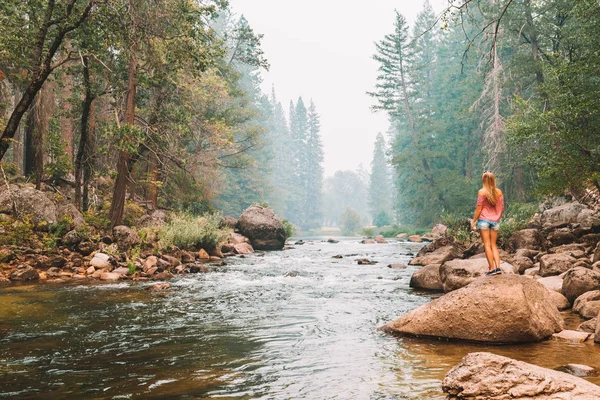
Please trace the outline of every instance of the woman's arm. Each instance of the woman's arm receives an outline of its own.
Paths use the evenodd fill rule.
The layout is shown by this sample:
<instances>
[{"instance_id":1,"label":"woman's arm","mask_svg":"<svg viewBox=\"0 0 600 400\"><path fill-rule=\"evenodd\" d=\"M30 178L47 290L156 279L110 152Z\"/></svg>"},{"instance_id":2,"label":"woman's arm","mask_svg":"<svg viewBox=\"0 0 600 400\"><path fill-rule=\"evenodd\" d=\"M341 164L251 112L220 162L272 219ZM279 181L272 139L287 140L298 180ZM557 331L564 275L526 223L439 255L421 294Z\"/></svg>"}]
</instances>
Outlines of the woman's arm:
<instances>
[{"instance_id":1,"label":"woman's arm","mask_svg":"<svg viewBox=\"0 0 600 400\"><path fill-rule=\"evenodd\" d=\"M480 214L484 205L480 204L476 206L476 207L473 219L471 223L471 230L475 230L476 223L479 218Z\"/></svg>"}]
</instances>

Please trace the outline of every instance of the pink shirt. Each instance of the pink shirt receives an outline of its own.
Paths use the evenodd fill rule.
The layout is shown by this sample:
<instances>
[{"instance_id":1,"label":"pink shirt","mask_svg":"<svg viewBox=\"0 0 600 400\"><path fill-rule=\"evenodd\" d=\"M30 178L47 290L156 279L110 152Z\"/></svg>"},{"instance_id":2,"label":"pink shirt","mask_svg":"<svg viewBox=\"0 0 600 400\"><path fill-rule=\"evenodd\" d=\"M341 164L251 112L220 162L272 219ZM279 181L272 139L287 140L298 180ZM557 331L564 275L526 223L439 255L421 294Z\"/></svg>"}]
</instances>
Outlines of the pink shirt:
<instances>
[{"instance_id":1,"label":"pink shirt","mask_svg":"<svg viewBox=\"0 0 600 400\"><path fill-rule=\"evenodd\" d=\"M479 220L485 220L493 222L499 222L504 208L504 202L503 195L501 191L497 197L496 205L492 205L485 196L485 195L480 192L478 195L477 206L483 205L482 210L479 216Z\"/></svg>"}]
</instances>

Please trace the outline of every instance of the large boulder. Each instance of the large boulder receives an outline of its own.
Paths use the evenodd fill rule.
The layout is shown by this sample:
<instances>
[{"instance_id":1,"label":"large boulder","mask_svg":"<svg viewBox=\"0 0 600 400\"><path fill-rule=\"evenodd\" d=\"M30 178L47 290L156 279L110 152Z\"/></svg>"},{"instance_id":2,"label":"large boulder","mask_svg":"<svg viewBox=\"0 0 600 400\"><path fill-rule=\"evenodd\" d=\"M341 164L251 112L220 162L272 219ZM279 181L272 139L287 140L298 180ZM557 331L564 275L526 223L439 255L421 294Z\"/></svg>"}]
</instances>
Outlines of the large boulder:
<instances>
[{"instance_id":1,"label":"large boulder","mask_svg":"<svg viewBox=\"0 0 600 400\"><path fill-rule=\"evenodd\" d=\"M510 263L515 267L516 271L520 274L524 274L524 272L528 269L533 268L533 262L530 258L521 256L514 256L510 258Z\"/></svg>"},{"instance_id":2,"label":"large boulder","mask_svg":"<svg viewBox=\"0 0 600 400\"><path fill-rule=\"evenodd\" d=\"M551 276L555 275L559 275L567 271L573 267L577 260L569 254L565 253L560 253L556 254L546 254L540 258L540 269L539 274L543 277Z\"/></svg>"},{"instance_id":3,"label":"large boulder","mask_svg":"<svg viewBox=\"0 0 600 400\"><path fill-rule=\"evenodd\" d=\"M566 229L560 229L553 232L549 235L547 239L551 242L553 246L558 246L568 244L575 242L577 238L575 236L570 230L565 228Z\"/></svg>"},{"instance_id":4,"label":"large boulder","mask_svg":"<svg viewBox=\"0 0 600 400\"><path fill-rule=\"evenodd\" d=\"M409 286L413 288L429 290L442 291L443 289L442 283L439 275L440 264L431 264L420 268L414 272L410 280Z\"/></svg>"},{"instance_id":5,"label":"large boulder","mask_svg":"<svg viewBox=\"0 0 600 400\"><path fill-rule=\"evenodd\" d=\"M123 225L113 227L113 237L120 251L126 251L140 243L140 238L138 234L132 229Z\"/></svg>"},{"instance_id":6,"label":"large boulder","mask_svg":"<svg viewBox=\"0 0 600 400\"><path fill-rule=\"evenodd\" d=\"M550 277L546 277L538 279L538 282L543 285L549 290L554 291L560 293L562 292L563 278L562 278L558 276L548 276Z\"/></svg>"},{"instance_id":7,"label":"large boulder","mask_svg":"<svg viewBox=\"0 0 600 400\"><path fill-rule=\"evenodd\" d=\"M584 209L578 214L577 219L577 223L584 227L591 227L600 223L600 219L599 216L592 210L587 208L585 209Z\"/></svg>"},{"instance_id":8,"label":"large boulder","mask_svg":"<svg viewBox=\"0 0 600 400\"><path fill-rule=\"evenodd\" d=\"M449 399L496 400L520 399L537 400L557 400L561 399L594 400L600 398L600 387L581 378L565 373L541 367L488 352L468 353L462 360L447 373L442 383L442 390L449 395Z\"/></svg>"},{"instance_id":9,"label":"large boulder","mask_svg":"<svg viewBox=\"0 0 600 400\"><path fill-rule=\"evenodd\" d=\"M251 206L242 213L238 222L238 226L241 234L249 238L253 248L259 250L277 250L282 249L285 243L285 230L282 222L271 209L258 206Z\"/></svg>"},{"instance_id":10,"label":"large boulder","mask_svg":"<svg viewBox=\"0 0 600 400\"><path fill-rule=\"evenodd\" d=\"M452 245L446 245L424 255L413 258L409 263L409 265L421 265L438 264L442 264L447 261L457 258L460 258L462 254L459 249Z\"/></svg>"},{"instance_id":11,"label":"large boulder","mask_svg":"<svg viewBox=\"0 0 600 400\"><path fill-rule=\"evenodd\" d=\"M553 227L573 223L577 223L578 215L587 207L577 202L573 202L551 208L544 211L541 216L541 221L544 227Z\"/></svg>"},{"instance_id":12,"label":"large boulder","mask_svg":"<svg viewBox=\"0 0 600 400\"><path fill-rule=\"evenodd\" d=\"M563 284L561 293L572 303L581 295L592 290L600 290L600 273L583 267L577 267L568 271L563 278Z\"/></svg>"},{"instance_id":13,"label":"large boulder","mask_svg":"<svg viewBox=\"0 0 600 400\"><path fill-rule=\"evenodd\" d=\"M506 274L482 278L461 289L454 291L416 309L381 328L386 332L404 335L422 336L457 339L482 342L503 343L518 343L539 341L550 337L553 333L562 331L563 320L545 288L535 280L514 274Z\"/></svg>"},{"instance_id":14,"label":"large boulder","mask_svg":"<svg viewBox=\"0 0 600 400\"><path fill-rule=\"evenodd\" d=\"M433 237L438 238L446 236L448 232L448 228L447 226L440 223L439 223L433 226L431 233Z\"/></svg>"},{"instance_id":15,"label":"large boulder","mask_svg":"<svg viewBox=\"0 0 600 400\"><path fill-rule=\"evenodd\" d=\"M514 233L508 240L508 246L513 249L525 249L540 250L546 248L546 242L544 238L540 233L538 229L524 229Z\"/></svg>"},{"instance_id":16,"label":"large boulder","mask_svg":"<svg viewBox=\"0 0 600 400\"><path fill-rule=\"evenodd\" d=\"M560 293L556 291L550 290L548 290L549 295L550 299L555 305L559 311L562 311L570 308L572 306L571 305L567 299Z\"/></svg>"},{"instance_id":17,"label":"large boulder","mask_svg":"<svg viewBox=\"0 0 600 400\"><path fill-rule=\"evenodd\" d=\"M0 200L0 213L7 214L12 214L13 210L13 200L17 213L25 213L29 215L32 223L36 225L44 224L53 224L58 221L57 214L57 207L43 192L30 187L17 185L10 185L10 191L5 185L1 185Z\"/></svg>"},{"instance_id":18,"label":"large boulder","mask_svg":"<svg viewBox=\"0 0 600 400\"><path fill-rule=\"evenodd\" d=\"M71 223L67 228L77 228L85 224L85 221L81 213L73 203L69 202L64 202L57 206L57 220L67 220Z\"/></svg>"},{"instance_id":19,"label":"large boulder","mask_svg":"<svg viewBox=\"0 0 600 400\"><path fill-rule=\"evenodd\" d=\"M576 298L575 302L573 304L573 311L577 312L584 318L589 319L596 318L600 312L600 290L594 290L585 293Z\"/></svg>"},{"instance_id":20,"label":"large boulder","mask_svg":"<svg viewBox=\"0 0 600 400\"><path fill-rule=\"evenodd\" d=\"M486 258L473 258L468 260L457 259L445 262L440 268L440 277L444 292L449 292L463 287L483 276L485 276L488 271L488 264ZM500 268L504 274L514 274L515 272L514 268L511 264L501 261Z\"/></svg>"}]
</instances>

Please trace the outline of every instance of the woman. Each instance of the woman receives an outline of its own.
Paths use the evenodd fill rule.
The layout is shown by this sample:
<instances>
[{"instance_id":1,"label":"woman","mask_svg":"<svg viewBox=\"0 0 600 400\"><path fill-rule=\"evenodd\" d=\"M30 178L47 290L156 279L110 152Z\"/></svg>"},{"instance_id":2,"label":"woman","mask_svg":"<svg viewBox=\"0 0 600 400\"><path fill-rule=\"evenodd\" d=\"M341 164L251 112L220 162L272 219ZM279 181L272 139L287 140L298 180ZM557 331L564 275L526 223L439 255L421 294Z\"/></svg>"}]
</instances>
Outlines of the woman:
<instances>
[{"instance_id":1,"label":"woman","mask_svg":"<svg viewBox=\"0 0 600 400\"><path fill-rule=\"evenodd\" d=\"M495 177L492 172L486 171L482 176L482 187L478 193L478 198L474 216L471 227L472 230L478 229L482 238L489 270L487 275L493 275L501 273L500 264L500 257L496 242L498 237L499 223L504 210L504 201L502 191L496 187Z\"/></svg>"}]
</instances>

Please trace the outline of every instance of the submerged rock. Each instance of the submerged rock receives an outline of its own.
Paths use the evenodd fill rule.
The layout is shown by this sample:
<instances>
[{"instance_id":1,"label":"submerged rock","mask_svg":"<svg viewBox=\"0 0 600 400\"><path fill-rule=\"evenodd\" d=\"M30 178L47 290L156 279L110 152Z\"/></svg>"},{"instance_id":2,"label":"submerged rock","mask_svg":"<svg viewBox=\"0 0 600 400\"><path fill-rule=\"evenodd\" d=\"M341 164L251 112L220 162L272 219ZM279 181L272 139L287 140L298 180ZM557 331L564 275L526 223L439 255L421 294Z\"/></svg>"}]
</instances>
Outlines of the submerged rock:
<instances>
[{"instance_id":1,"label":"submerged rock","mask_svg":"<svg viewBox=\"0 0 600 400\"><path fill-rule=\"evenodd\" d=\"M506 274L482 278L461 289L448 293L441 297L410 312L381 328L385 332L401 334L497 343L520 343L540 341L563 329L563 320L545 288L534 280L523 276Z\"/></svg>"},{"instance_id":2,"label":"submerged rock","mask_svg":"<svg viewBox=\"0 0 600 400\"><path fill-rule=\"evenodd\" d=\"M503 400L514 399L547 400L560 399L595 400L600 398L600 387L580 378L561 372L537 366L487 352L469 353L455 366L447 373L442 383L442 390L449 395L449 399L470 399Z\"/></svg>"}]
</instances>

